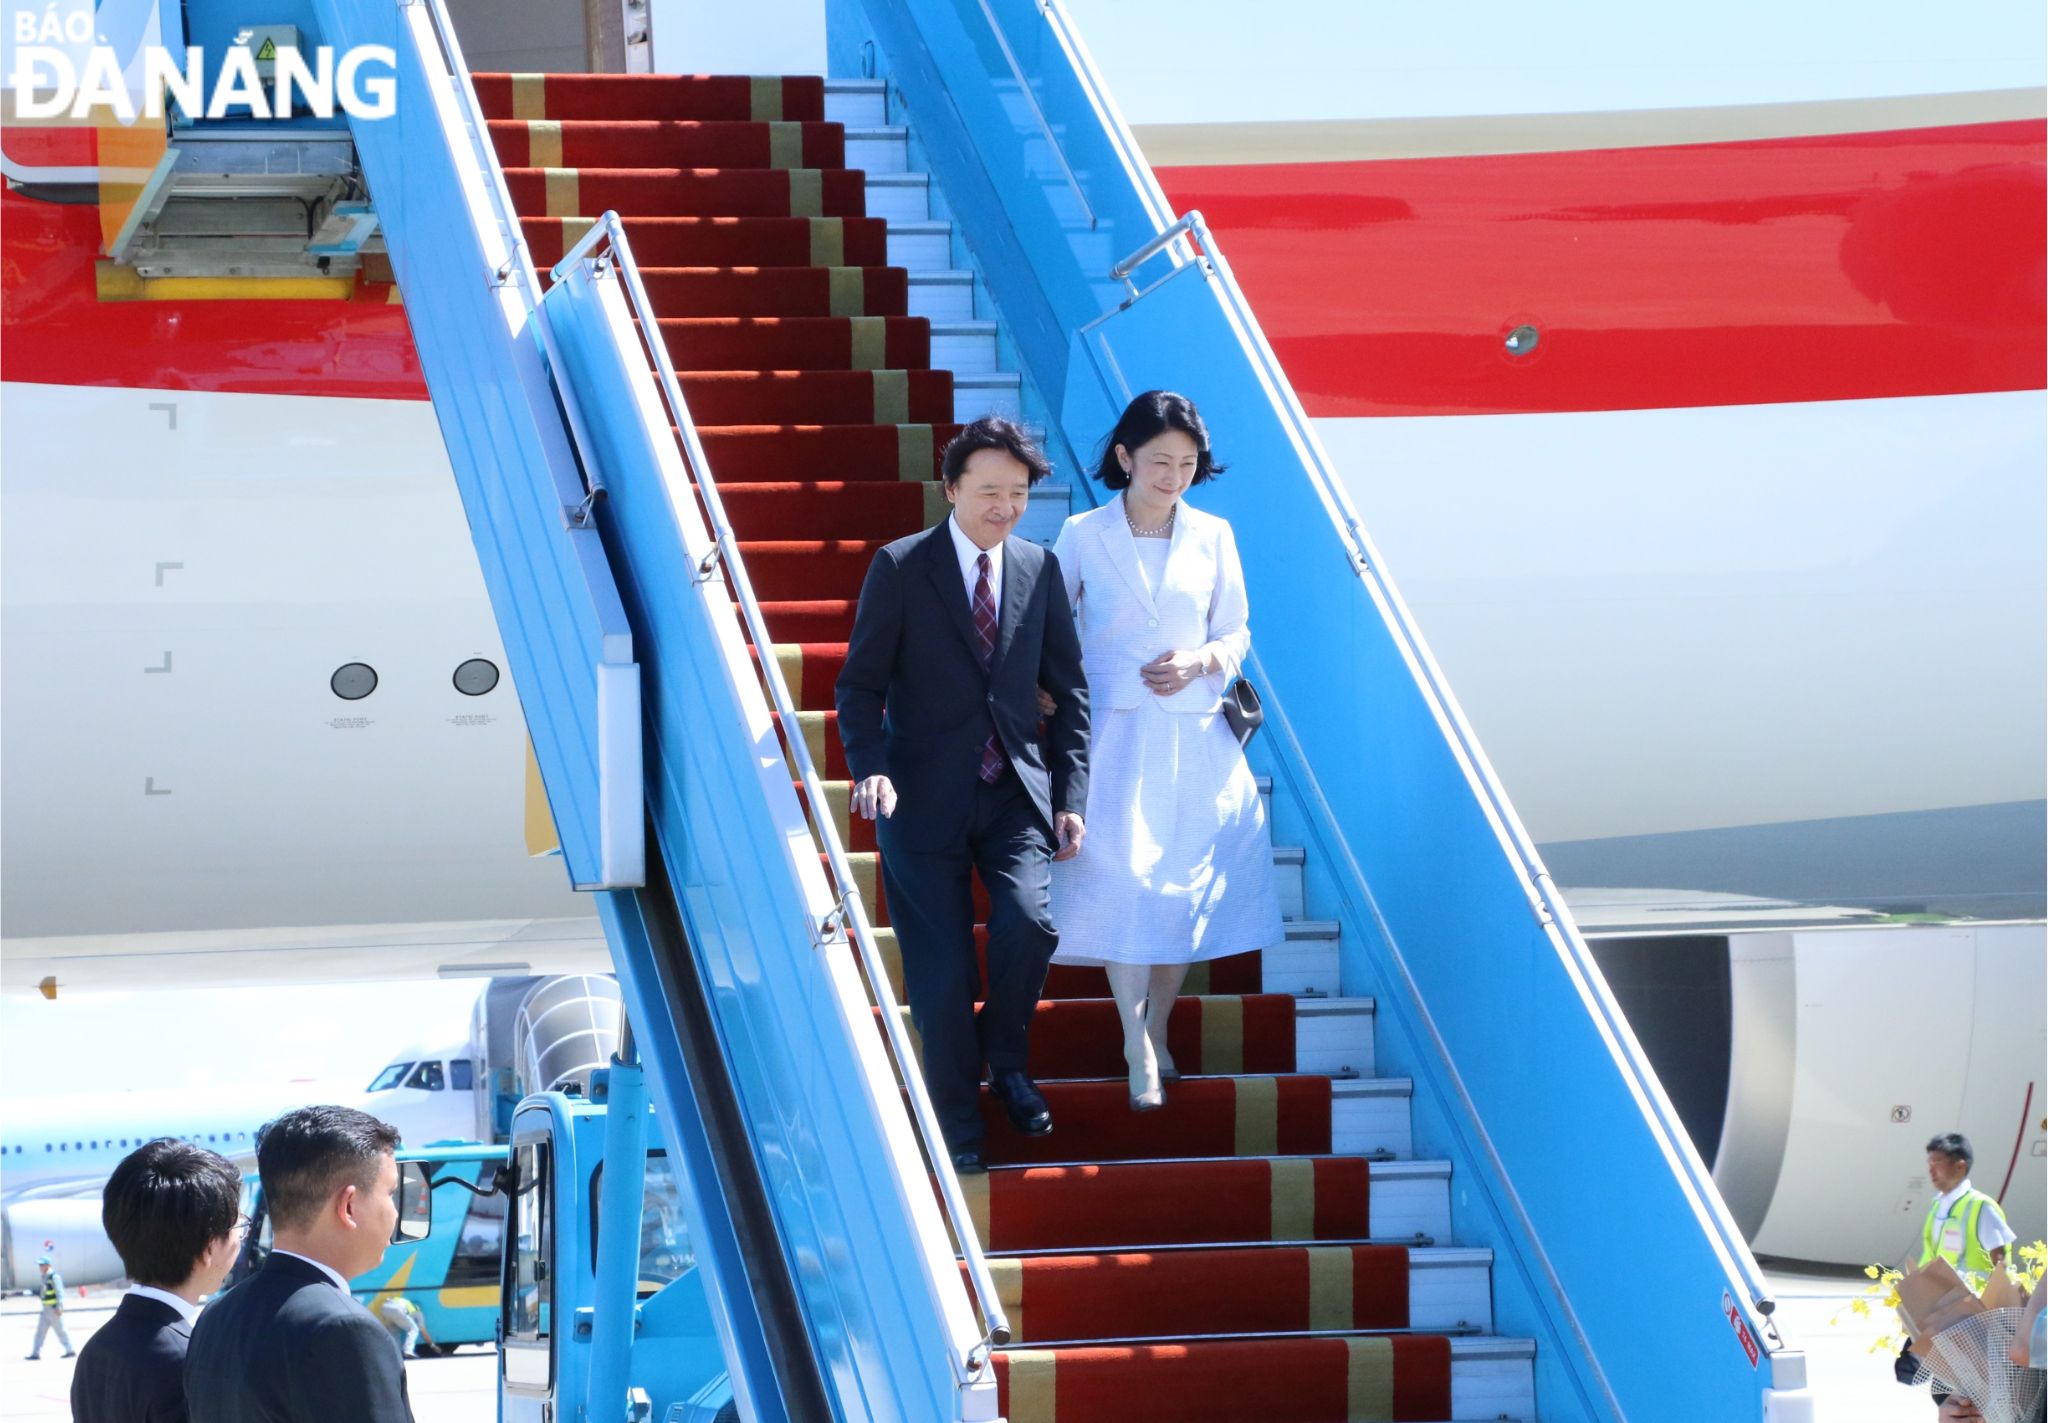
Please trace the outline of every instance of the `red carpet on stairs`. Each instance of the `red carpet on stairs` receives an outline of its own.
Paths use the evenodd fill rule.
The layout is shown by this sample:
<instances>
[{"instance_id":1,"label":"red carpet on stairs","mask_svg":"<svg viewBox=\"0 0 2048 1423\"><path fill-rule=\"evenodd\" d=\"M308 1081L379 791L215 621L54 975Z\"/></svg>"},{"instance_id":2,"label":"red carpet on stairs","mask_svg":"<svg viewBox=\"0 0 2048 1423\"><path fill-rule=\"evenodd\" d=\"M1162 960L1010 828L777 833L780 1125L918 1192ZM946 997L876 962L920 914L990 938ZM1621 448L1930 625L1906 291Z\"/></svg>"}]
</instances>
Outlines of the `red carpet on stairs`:
<instances>
[{"instance_id":1,"label":"red carpet on stairs","mask_svg":"<svg viewBox=\"0 0 2048 1423\"><path fill-rule=\"evenodd\" d=\"M788 268L805 266L876 268L887 264L886 224L882 219L795 217L638 217L622 211L620 215L637 260L646 268L716 265ZM538 266L548 267L559 261L589 231L599 213L549 219L521 210L521 226Z\"/></svg>"},{"instance_id":2,"label":"red carpet on stairs","mask_svg":"<svg viewBox=\"0 0 2048 1423\"><path fill-rule=\"evenodd\" d=\"M1370 1164L1362 1158L1325 1156L1218 1159L1000 1168L962 1182L980 1238L989 1251L1005 1252L1268 1241L1355 1240L1370 1236Z\"/></svg>"},{"instance_id":3,"label":"red carpet on stairs","mask_svg":"<svg viewBox=\"0 0 2048 1423\"><path fill-rule=\"evenodd\" d=\"M1333 1423L1337 1420L1393 1420L1397 1423L1426 1423L1451 1417L1449 1339L1432 1336L1354 1336L1342 1338L1284 1338L1142 1346L1000 1351L997 1358L1001 1410L1009 1423L1070 1423L1077 1421L1171 1420L1175 1423Z\"/></svg>"},{"instance_id":4,"label":"red carpet on stairs","mask_svg":"<svg viewBox=\"0 0 2048 1423\"><path fill-rule=\"evenodd\" d=\"M995 1359L1003 1410L1014 1423L1333 1423L1354 1419L1445 1420L1451 1416L1449 1341L1394 1333L1409 1320L1409 1251L1370 1243L1370 1165L1332 1155L1332 1082L1296 1072L1296 1001L1263 992L1258 953L1196 965L1169 1024L1169 1044L1184 1073L1159 1112L1130 1113L1116 1015L1100 968L1056 966L1048 976L1031 1052L1058 1125L1048 1137L1020 1138L984 1094L992 1171L960 1183L1018 1334ZM608 207L620 213L776 646L768 650L798 701L803 741L827 784L814 814L843 836L900 996L901 961L880 889L873 826L852 821L832 699L858 592L875 548L944 518L938 457L956 430L951 373L931 368L931 323L911 314L916 289L889 259L887 223L867 216L865 175L845 167L846 132L826 119L824 82L816 78L479 74L474 78L531 253L544 270L563 258Z\"/></svg>"},{"instance_id":5,"label":"red carpet on stairs","mask_svg":"<svg viewBox=\"0 0 2048 1423\"><path fill-rule=\"evenodd\" d=\"M1409 1317L1409 1251L1403 1246L1349 1245L1282 1247L1268 1245L1257 1248L1160 1250L1141 1253L1088 1253L1002 1258L991 1266L1013 1329L1013 1345L1152 1337L1406 1329Z\"/></svg>"},{"instance_id":6,"label":"red carpet on stairs","mask_svg":"<svg viewBox=\"0 0 2048 1423\"><path fill-rule=\"evenodd\" d=\"M908 302L907 275L898 267L684 267L642 267L641 276L655 308L674 317L802 317L905 316Z\"/></svg>"}]
</instances>

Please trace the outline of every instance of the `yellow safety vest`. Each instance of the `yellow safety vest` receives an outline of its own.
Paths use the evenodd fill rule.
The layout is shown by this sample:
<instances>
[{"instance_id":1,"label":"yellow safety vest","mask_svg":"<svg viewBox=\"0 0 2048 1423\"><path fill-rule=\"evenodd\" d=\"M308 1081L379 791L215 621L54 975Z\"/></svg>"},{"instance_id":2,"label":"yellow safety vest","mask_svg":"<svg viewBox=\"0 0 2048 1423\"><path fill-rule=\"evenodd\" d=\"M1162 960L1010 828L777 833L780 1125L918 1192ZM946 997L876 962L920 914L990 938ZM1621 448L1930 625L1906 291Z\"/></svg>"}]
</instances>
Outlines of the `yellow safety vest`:
<instances>
[{"instance_id":1,"label":"yellow safety vest","mask_svg":"<svg viewBox=\"0 0 2048 1423\"><path fill-rule=\"evenodd\" d=\"M1923 1228L1923 1250L1918 1264L1924 1269L1938 1254L1956 1269L1987 1273L1992 1267L1991 1257L1981 1244L1978 1233L1979 1218L1987 1205L2002 1224L2005 1219L1997 1204L1984 1193L1973 1189L1955 1202L1944 1220L1941 1240L1936 1240L1935 1225L1939 1197L1930 1205ZM1960 1238L1953 1234L1959 1220L1961 1224Z\"/></svg>"},{"instance_id":2,"label":"yellow safety vest","mask_svg":"<svg viewBox=\"0 0 2048 1423\"><path fill-rule=\"evenodd\" d=\"M61 1279L54 1270L43 1279L41 1304L44 1309L61 1309Z\"/></svg>"}]
</instances>

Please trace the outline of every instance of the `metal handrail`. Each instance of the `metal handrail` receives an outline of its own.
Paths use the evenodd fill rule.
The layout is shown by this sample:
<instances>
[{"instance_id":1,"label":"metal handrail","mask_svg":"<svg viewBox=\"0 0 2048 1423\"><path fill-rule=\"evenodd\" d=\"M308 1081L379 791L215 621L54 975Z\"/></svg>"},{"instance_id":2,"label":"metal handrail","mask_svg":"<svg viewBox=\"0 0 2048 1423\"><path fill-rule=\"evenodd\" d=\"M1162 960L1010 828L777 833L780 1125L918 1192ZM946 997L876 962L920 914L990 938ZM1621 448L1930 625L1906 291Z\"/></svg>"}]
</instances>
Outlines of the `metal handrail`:
<instances>
[{"instance_id":1,"label":"metal handrail","mask_svg":"<svg viewBox=\"0 0 2048 1423\"><path fill-rule=\"evenodd\" d=\"M1029 82L988 0L977 0L992 34L1018 84L1020 94L1030 109L1084 215L1091 230L1098 226L1098 220L1077 177L1032 90Z\"/></svg>"},{"instance_id":2,"label":"metal handrail","mask_svg":"<svg viewBox=\"0 0 2048 1423\"><path fill-rule=\"evenodd\" d=\"M723 562L808 805L815 838L824 849L836 905L818 927L826 941L845 931L855 946L881 1015L885 1034L910 1098L913 1124L931 1161L949 1222L962 1253L987 1332L966 1359L954 1358L961 1379L977 1379L989 1364L989 1349L1008 1344L1013 1336L940 1129L854 877L827 805L799 718L718 489L617 212L607 211L552 271L558 281L583 260L600 258L607 247L658 370L660 387L690 473L703 500L719 562Z\"/></svg>"},{"instance_id":3,"label":"metal handrail","mask_svg":"<svg viewBox=\"0 0 2048 1423\"><path fill-rule=\"evenodd\" d=\"M1603 1025L1618 1045L1632 1083L1649 1104L1666 1153L1680 1165L1696 1210L1716 1236L1716 1251L1767 1322L1775 1309L1750 1248L1735 1225L1610 990L1563 899L1400 596L1381 572L1377 555L1352 504L1202 214L1193 209L1111 269L1111 278L1128 281L1127 273L1184 233L1196 239L1252 352L1269 395L1301 452L1314 484L1340 526L1355 573L1384 599L1395 631L1415 657L1426 691L1449 722L1453 741L1516 863L1541 925L1555 933L1590 991ZM1157 286L1127 299L1126 308Z\"/></svg>"},{"instance_id":4,"label":"metal handrail","mask_svg":"<svg viewBox=\"0 0 2048 1423\"><path fill-rule=\"evenodd\" d=\"M1178 240L1202 225L1202 212L1191 211L1187 215L1163 231L1155 238L1110 268L1110 281L1117 281L1130 288L1130 272L1134 272L1164 252ZM1137 288L1129 293L1137 298Z\"/></svg>"},{"instance_id":5,"label":"metal handrail","mask_svg":"<svg viewBox=\"0 0 2048 1423\"><path fill-rule=\"evenodd\" d=\"M508 251L493 273L493 285L515 287L540 339L545 361L552 373L562 370L559 352L541 306L539 280L517 211L488 135L488 128L445 0L397 0L402 7L424 6L451 80L461 128L469 141L472 159L486 181L488 197ZM582 491L561 489L565 520L576 528L587 523L591 502L605 494L597 471L581 463L580 452L590 447L581 407L569 383L558 378L554 383L568 419L584 482Z\"/></svg>"}]
</instances>

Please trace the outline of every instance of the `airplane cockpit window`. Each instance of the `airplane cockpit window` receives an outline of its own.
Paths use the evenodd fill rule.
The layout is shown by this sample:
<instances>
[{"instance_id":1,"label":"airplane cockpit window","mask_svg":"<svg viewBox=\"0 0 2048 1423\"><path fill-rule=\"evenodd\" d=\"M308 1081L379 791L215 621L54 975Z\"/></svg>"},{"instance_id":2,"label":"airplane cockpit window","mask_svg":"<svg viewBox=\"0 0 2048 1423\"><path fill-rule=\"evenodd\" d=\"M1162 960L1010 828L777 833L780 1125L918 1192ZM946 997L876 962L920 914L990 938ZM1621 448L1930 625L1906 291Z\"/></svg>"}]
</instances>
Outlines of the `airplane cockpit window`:
<instances>
[{"instance_id":1,"label":"airplane cockpit window","mask_svg":"<svg viewBox=\"0 0 2048 1423\"><path fill-rule=\"evenodd\" d=\"M379 1073L366 1090L370 1092L376 1092L388 1090L398 1087L404 1080L406 1074L413 1066L412 1061L393 1063Z\"/></svg>"},{"instance_id":2,"label":"airplane cockpit window","mask_svg":"<svg viewBox=\"0 0 2048 1423\"><path fill-rule=\"evenodd\" d=\"M421 1062L405 1084L411 1088L433 1091L441 1091L446 1087L442 1062L435 1060L427 1060Z\"/></svg>"},{"instance_id":3,"label":"airplane cockpit window","mask_svg":"<svg viewBox=\"0 0 2048 1423\"><path fill-rule=\"evenodd\" d=\"M454 1059L449 1062L450 1082L452 1089L458 1091L472 1091L474 1086L473 1063L468 1059Z\"/></svg>"}]
</instances>

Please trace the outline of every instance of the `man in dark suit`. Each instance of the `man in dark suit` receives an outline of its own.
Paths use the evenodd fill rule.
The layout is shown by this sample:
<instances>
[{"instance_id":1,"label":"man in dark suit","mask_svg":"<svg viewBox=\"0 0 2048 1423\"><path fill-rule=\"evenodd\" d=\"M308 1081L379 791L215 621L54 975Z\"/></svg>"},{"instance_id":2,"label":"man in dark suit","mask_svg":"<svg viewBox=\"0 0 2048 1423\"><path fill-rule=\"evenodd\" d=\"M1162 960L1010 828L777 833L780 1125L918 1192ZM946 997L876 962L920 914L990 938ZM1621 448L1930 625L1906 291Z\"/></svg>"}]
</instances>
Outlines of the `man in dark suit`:
<instances>
[{"instance_id":1,"label":"man in dark suit","mask_svg":"<svg viewBox=\"0 0 2048 1423\"><path fill-rule=\"evenodd\" d=\"M186 1385L192 1423L412 1423L401 1357L390 1335L349 1292L348 1279L380 1264L398 1219L397 1130L363 1112L339 1106L315 1106L290 1111L264 1127L258 1136L258 1165L267 1210L273 1225L273 1247L262 1268L227 1292L203 1314L193 1331L186 1364Z\"/></svg>"},{"instance_id":2,"label":"man in dark suit","mask_svg":"<svg viewBox=\"0 0 2048 1423\"><path fill-rule=\"evenodd\" d=\"M112 1317L83 1345L70 1389L73 1423L185 1423L188 1417L183 1376L189 1339L203 1299L218 1288L239 1255L244 1225L240 1217L241 1176L230 1161L196 1144L166 1138L151 1141L121 1160L103 1191L102 1221L132 1285Z\"/></svg>"},{"instance_id":3,"label":"man in dark suit","mask_svg":"<svg viewBox=\"0 0 2048 1423\"><path fill-rule=\"evenodd\" d=\"M1048 913L1049 862L1080 850L1087 789L1088 701L1078 636L1059 565L1050 551L1010 535L1049 464L1015 424L992 416L969 424L945 451L941 470L953 514L935 529L891 543L877 554L863 587L836 698L840 733L854 783L853 810L877 823L887 909L901 948L907 997L922 1043L924 1076L956 1170L985 1170L978 1086L986 1062L992 1093L1018 1131L1036 1135L1052 1130L1051 1113L1025 1069L1029 1026L1057 938ZM990 900L987 991L979 1014L970 871L978 872ZM1041 739L1040 687L1055 703Z\"/></svg>"}]
</instances>

